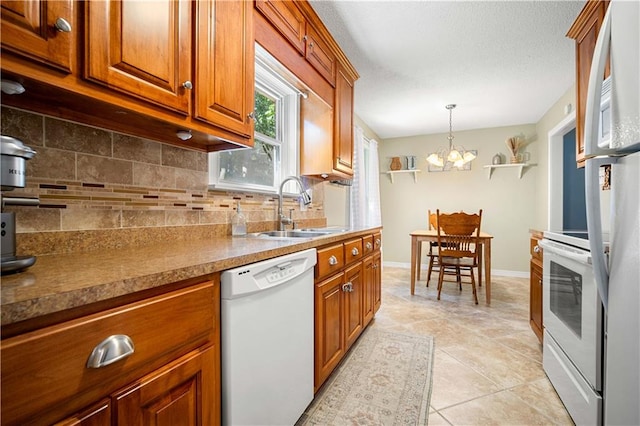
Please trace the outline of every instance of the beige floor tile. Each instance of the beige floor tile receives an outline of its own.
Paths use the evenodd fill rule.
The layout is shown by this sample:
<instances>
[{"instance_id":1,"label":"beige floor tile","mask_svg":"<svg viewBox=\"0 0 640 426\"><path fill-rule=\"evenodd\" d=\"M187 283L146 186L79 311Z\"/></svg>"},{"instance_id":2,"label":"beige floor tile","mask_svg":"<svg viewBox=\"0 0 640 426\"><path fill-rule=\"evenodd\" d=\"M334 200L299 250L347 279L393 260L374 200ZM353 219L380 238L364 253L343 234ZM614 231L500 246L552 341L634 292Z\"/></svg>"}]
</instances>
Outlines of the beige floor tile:
<instances>
[{"instance_id":1,"label":"beige floor tile","mask_svg":"<svg viewBox=\"0 0 640 426\"><path fill-rule=\"evenodd\" d=\"M571 420L542 369L542 347L529 327L529 280L524 278L492 277L492 305L485 304L484 287L479 290L479 305L473 304L470 286L463 286L462 292L452 283L446 283L439 302L435 280L426 288L423 280L416 285L415 295L410 295L410 273L408 269L384 267L383 272L383 303L375 318L376 325L397 331L434 336L435 347L432 390L429 425L533 425L537 424L570 425Z\"/></svg>"},{"instance_id":2,"label":"beige floor tile","mask_svg":"<svg viewBox=\"0 0 640 426\"><path fill-rule=\"evenodd\" d=\"M533 382L513 388L509 390L530 405L536 408L553 421L553 425L572 425L573 423L565 408L550 382L546 379L542 379L537 381Z\"/></svg>"},{"instance_id":3,"label":"beige floor tile","mask_svg":"<svg viewBox=\"0 0 640 426\"><path fill-rule=\"evenodd\" d=\"M486 396L446 409L438 411L447 421L454 425L544 425L548 425L552 423L550 419L534 408L523 402L519 397L508 391L503 391Z\"/></svg>"},{"instance_id":4,"label":"beige floor tile","mask_svg":"<svg viewBox=\"0 0 640 426\"><path fill-rule=\"evenodd\" d=\"M451 426L451 423L450 423L445 419L437 412L433 412L429 414L428 423L429 426Z\"/></svg>"},{"instance_id":5,"label":"beige floor tile","mask_svg":"<svg viewBox=\"0 0 640 426\"><path fill-rule=\"evenodd\" d=\"M436 350L434 356L434 366L433 383L431 401L431 405L434 409L438 410L496 392L501 389L497 385L471 368L461 363L446 353L440 350Z\"/></svg>"}]
</instances>

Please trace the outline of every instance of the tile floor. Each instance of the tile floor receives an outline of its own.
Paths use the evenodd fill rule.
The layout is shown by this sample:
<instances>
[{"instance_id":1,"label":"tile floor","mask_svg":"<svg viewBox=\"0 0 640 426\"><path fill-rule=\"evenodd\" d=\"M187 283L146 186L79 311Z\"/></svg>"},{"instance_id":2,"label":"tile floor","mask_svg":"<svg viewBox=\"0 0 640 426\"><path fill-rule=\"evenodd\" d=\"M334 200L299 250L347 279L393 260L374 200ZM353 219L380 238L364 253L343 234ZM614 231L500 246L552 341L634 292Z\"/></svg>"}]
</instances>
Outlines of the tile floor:
<instances>
[{"instance_id":1,"label":"tile floor","mask_svg":"<svg viewBox=\"0 0 640 426\"><path fill-rule=\"evenodd\" d=\"M382 328L430 335L435 337L433 381L429 425L573 425L572 421L543 371L541 346L528 324L529 294L528 278L492 277L492 304L486 306L484 287L478 292L479 304L474 305L470 286L464 284L461 292L455 283L444 283L441 300L437 300L437 276L433 276L428 289L424 280L417 283L414 297L409 294L410 269L384 267L382 277L382 305L371 325Z\"/></svg>"}]
</instances>

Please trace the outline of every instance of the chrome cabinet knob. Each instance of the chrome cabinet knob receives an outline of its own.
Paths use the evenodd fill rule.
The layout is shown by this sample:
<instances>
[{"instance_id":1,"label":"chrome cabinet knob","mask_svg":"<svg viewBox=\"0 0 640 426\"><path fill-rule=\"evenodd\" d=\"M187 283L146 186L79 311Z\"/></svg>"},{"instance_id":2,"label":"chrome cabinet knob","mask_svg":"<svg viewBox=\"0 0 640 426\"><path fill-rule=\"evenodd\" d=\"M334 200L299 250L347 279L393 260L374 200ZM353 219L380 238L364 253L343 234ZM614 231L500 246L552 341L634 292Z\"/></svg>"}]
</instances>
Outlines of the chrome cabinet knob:
<instances>
[{"instance_id":1,"label":"chrome cabinet knob","mask_svg":"<svg viewBox=\"0 0 640 426\"><path fill-rule=\"evenodd\" d=\"M248 118L251 120L254 120L255 118L255 112L253 111L248 114Z\"/></svg>"},{"instance_id":2,"label":"chrome cabinet knob","mask_svg":"<svg viewBox=\"0 0 640 426\"><path fill-rule=\"evenodd\" d=\"M537 244L533 249L534 253L538 253L540 252L540 248Z\"/></svg>"},{"instance_id":3,"label":"chrome cabinet knob","mask_svg":"<svg viewBox=\"0 0 640 426\"><path fill-rule=\"evenodd\" d=\"M56 19L54 26L58 32L64 32L68 33L72 31L72 28L69 22L63 18L60 17Z\"/></svg>"},{"instance_id":4,"label":"chrome cabinet knob","mask_svg":"<svg viewBox=\"0 0 640 426\"><path fill-rule=\"evenodd\" d=\"M351 252L351 253L353 256L357 256L359 254L359 250L358 249L354 247Z\"/></svg>"},{"instance_id":5,"label":"chrome cabinet knob","mask_svg":"<svg viewBox=\"0 0 640 426\"><path fill-rule=\"evenodd\" d=\"M336 257L332 255L328 260L329 264L329 265L333 266L338 264L338 261Z\"/></svg>"},{"instance_id":6,"label":"chrome cabinet knob","mask_svg":"<svg viewBox=\"0 0 640 426\"><path fill-rule=\"evenodd\" d=\"M348 282L342 285L342 290L345 292L353 292L353 287L352 282Z\"/></svg>"},{"instance_id":7,"label":"chrome cabinet knob","mask_svg":"<svg viewBox=\"0 0 640 426\"><path fill-rule=\"evenodd\" d=\"M372 250L373 246L372 246L371 242L367 242L365 246L367 250Z\"/></svg>"},{"instance_id":8,"label":"chrome cabinet knob","mask_svg":"<svg viewBox=\"0 0 640 426\"><path fill-rule=\"evenodd\" d=\"M379 247L381 243L381 239L376 239L375 243L376 247Z\"/></svg>"},{"instance_id":9,"label":"chrome cabinet knob","mask_svg":"<svg viewBox=\"0 0 640 426\"><path fill-rule=\"evenodd\" d=\"M100 368L109 365L127 357L134 353L134 344L130 337L126 335L112 335L101 342L94 348L87 362L87 368Z\"/></svg>"},{"instance_id":10,"label":"chrome cabinet knob","mask_svg":"<svg viewBox=\"0 0 640 426\"><path fill-rule=\"evenodd\" d=\"M192 90L193 89L193 85L191 81L187 80L182 85L182 87L188 90Z\"/></svg>"}]
</instances>

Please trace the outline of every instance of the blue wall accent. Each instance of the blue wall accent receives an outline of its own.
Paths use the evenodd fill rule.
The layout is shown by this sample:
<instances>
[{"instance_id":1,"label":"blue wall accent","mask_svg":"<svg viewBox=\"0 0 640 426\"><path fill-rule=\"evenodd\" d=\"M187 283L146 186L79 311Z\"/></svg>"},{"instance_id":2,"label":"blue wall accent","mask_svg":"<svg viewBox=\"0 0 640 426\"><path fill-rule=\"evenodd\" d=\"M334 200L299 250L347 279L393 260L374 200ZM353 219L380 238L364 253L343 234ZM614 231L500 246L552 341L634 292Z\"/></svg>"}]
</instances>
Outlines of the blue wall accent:
<instances>
[{"instance_id":1,"label":"blue wall accent","mask_svg":"<svg viewBox=\"0 0 640 426\"><path fill-rule=\"evenodd\" d=\"M576 155L575 128L572 131L564 135L563 140L563 230L587 230L586 215L585 186L585 169L576 167Z\"/></svg>"}]
</instances>

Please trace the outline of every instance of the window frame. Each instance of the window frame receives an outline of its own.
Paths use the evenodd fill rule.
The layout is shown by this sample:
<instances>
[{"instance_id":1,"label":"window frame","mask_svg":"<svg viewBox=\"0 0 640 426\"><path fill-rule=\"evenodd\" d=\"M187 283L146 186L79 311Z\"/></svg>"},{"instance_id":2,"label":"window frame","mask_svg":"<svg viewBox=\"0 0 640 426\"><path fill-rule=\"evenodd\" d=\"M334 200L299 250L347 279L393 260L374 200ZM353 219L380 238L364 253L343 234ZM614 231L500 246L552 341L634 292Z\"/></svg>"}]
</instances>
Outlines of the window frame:
<instances>
[{"instance_id":1,"label":"window frame","mask_svg":"<svg viewBox=\"0 0 640 426\"><path fill-rule=\"evenodd\" d=\"M255 90L276 99L276 139L254 131L254 138L263 143L280 147L279 164L276 164L274 175L274 182L273 186L244 183L238 183L220 180L220 152L210 152L208 158L209 189L259 193L278 194L281 181L289 175L299 176L300 130L300 92L291 81L298 81L293 74L283 75L286 71L280 66L271 66L276 60L265 50L256 43L255 78ZM293 182L288 182L284 189L284 194L296 196L297 192ZM255 148L238 148L238 150L253 149Z\"/></svg>"}]
</instances>

